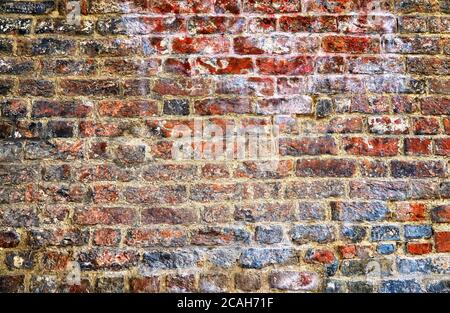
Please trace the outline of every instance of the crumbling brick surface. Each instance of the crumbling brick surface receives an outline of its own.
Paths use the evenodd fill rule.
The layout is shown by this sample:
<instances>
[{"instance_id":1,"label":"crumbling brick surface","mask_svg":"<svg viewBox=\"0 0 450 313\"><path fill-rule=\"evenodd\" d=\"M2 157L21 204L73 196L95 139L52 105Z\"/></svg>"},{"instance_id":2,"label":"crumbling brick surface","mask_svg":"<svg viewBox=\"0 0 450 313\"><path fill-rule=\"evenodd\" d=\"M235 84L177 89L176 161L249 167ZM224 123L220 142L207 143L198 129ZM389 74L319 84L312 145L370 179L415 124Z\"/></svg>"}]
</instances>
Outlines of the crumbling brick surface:
<instances>
[{"instance_id":1,"label":"crumbling brick surface","mask_svg":"<svg viewBox=\"0 0 450 313\"><path fill-rule=\"evenodd\" d=\"M448 78L450 61L450 3L446 0L87 0L76 1L54 0L18 1L0 1L0 292L230 292L234 291L333 292L449 292L450 280L450 185L448 163L450 152L450 86ZM241 127L252 130L269 129L276 134L270 160L247 158L239 153L258 145L237 140ZM176 147L193 153L175 159Z\"/></svg>"}]
</instances>

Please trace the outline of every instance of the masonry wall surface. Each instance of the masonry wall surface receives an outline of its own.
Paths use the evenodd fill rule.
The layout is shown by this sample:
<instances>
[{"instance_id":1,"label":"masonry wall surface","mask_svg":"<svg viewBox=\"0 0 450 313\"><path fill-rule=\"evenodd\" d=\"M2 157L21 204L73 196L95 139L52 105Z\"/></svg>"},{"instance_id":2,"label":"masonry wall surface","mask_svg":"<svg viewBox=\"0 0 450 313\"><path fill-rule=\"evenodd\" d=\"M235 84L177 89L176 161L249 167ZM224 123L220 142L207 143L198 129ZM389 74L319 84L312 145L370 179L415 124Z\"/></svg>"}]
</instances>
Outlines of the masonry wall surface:
<instances>
[{"instance_id":1,"label":"masonry wall surface","mask_svg":"<svg viewBox=\"0 0 450 313\"><path fill-rule=\"evenodd\" d=\"M450 62L450 2L433 0L148 0L16 1L0 0L0 292L229 292L233 291L316 292L448 292L450 288L450 185L448 163L450 151L450 87L448 77ZM271 155L277 166L269 166L261 160L234 157L208 158L202 154L212 143L204 135L194 149L200 157L175 161L171 152L180 128L201 134L207 123L215 124L230 140L239 127L277 129L277 152ZM236 143L223 140L217 146L239 151Z\"/></svg>"}]
</instances>

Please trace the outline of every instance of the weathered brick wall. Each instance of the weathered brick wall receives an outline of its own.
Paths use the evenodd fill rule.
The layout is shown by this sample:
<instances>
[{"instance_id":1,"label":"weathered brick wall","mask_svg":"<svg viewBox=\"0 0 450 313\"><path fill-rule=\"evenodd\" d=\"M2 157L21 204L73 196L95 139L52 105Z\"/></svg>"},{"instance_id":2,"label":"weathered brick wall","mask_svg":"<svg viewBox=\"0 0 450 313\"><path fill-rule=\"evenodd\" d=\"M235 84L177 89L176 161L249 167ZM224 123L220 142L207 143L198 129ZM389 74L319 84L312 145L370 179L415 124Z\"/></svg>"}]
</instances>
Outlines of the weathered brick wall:
<instances>
[{"instance_id":1,"label":"weathered brick wall","mask_svg":"<svg viewBox=\"0 0 450 313\"><path fill-rule=\"evenodd\" d=\"M0 291L64 292L83 291L202 291L327 291L436 292L450 289L450 186L448 164L450 149L449 55L450 51L450 4L448 0L137 0L82 0L80 24L71 19L66 1L1 1L0 6L0 92L1 98L0 145ZM238 158L174 160L172 154L177 126L193 129L211 122L223 129L227 125L261 126L279 129L277 166L265 168L262 161ZM208 140L202 136L197 152L208 146ZM77 263L82 271L79 282Z\"/></svg>"}]
</instances>

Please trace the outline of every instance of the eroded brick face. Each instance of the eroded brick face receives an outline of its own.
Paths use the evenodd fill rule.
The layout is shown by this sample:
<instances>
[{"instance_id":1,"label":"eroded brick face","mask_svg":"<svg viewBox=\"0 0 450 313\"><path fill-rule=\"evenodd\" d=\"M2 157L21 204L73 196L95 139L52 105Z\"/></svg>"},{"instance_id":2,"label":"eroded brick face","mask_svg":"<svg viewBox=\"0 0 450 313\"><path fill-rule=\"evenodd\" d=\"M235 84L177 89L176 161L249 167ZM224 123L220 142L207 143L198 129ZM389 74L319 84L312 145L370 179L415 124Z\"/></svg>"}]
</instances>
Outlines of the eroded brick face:
<instances>
[{"instance_id":1,"label":"eroded brick face","mask_svg":"<svg viewBox=\"0 0 450 313\"><path fill-rule=\"evenodd\" d=\"M4 1L0 5L0 292L230 292L234 291L383 292L448 292L450 268L450 187L448 158L450 154L450 27L449 2L444 0L96 0L74 1L80 5L79 23L72 19L67 0ZM236 157L243 148L235 139L242 125L248 129L277 128L275 166L265 167L261 160ZM173 152L184 132L202 136L198 143L187 142L195 152L190 158L176 159ZM222 158L196 157L220 148L232 154ZM223 137L211 146L208 123Z\"/></svg>"}]
</instances>

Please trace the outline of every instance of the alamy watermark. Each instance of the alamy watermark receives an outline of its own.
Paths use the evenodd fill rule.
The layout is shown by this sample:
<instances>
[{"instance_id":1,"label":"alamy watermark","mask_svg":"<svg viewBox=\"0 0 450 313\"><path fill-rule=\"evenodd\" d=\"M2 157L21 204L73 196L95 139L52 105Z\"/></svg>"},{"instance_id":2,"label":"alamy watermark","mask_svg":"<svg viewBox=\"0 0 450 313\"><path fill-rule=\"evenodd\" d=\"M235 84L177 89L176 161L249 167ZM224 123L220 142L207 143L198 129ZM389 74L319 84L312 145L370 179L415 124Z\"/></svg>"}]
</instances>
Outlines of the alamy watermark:
<instances>
[{"instance_id":1,"label":"alamy watermark","mask_svg":"<svg viewBox=\"0 0 450 313\"><path fill-rule=\"evenodd\" d=\"M267 124L260 125L246 121L231 121L223 123L215 123L208 120L195 119L191 127L183 124L175 126L170 134L173 141L172 150L172 160L211 160L230 161L234 160L247 161L256 161L261 170L276 170L278 166L279 154L279 128L277 125Z\"/></svg>"}]
</instances>

